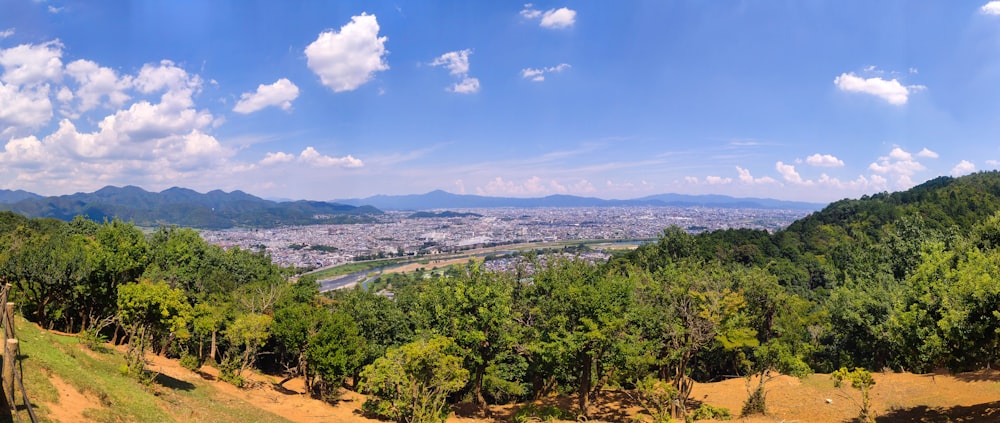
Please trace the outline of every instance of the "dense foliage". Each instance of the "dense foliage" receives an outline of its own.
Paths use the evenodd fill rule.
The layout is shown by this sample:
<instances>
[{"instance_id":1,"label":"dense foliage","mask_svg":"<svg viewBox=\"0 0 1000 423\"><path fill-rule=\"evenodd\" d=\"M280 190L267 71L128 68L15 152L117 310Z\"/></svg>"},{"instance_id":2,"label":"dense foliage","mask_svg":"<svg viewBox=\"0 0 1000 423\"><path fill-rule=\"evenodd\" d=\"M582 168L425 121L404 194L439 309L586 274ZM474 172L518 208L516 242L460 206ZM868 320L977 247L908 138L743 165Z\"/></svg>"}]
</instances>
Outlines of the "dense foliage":
<instances>
[{"instance_id":1,"label":"dense foliage","mask_svg":"<svg viewBox=\"0 0 1000 423\"><path fill-rule=\"evenodd\" d=\"M781 231L727 230L691 235L678 228L666 228L658 240L604 263L589 263L569 255L527 256L522 267L508 272L490 272L473 263L444 271L415 273L375 285L392 293L392 298L360 288L319 295L316 280L306 276L290 282L290 270L276 267L264 253L208 245L191 229L161 228L150 234L117 220L98 223L81 217L68 222L0 213L0 281L14 284L13 296L24 316L44 326L129 344L138 358L147 347L158 353L185 358L187 363L215 362L224 379L238 385L252 368L304 377L312 394L333 401L341 389L360 389L373 395L367 411L402 421L439 421L448 411L443 405L463 399L479 405L531 399L555 393L574 395L577 413L587 414L594 400L609 388L627 389L657 418L686 416L691 383L741 375L749 379L745 413L766 412L766 383L776 373L838 372L840 379L855 382L853 377L884 368L922 372L944 367L957 371L984 368L1000 361L1000 173L980 173L957 179L939 178L906 192L839 201ZM125 371L142 374L141 359Z\"/></svg>"}]
</instances>

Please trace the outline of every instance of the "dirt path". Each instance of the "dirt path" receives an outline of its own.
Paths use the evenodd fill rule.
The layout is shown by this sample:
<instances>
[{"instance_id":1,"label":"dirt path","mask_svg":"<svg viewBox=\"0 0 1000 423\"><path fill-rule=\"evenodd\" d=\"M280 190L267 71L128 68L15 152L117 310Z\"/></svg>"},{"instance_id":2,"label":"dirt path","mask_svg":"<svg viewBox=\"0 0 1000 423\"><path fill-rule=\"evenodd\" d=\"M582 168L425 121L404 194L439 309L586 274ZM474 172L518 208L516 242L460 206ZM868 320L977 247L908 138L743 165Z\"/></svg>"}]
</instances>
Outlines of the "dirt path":
<instances>
[{"instance_id":1,"label":"dirt path","mask_svg":"<svg viewBox=\"0 0 1000 423\"><path fill-rule=\"evenodd\" d=\"M90 423L95 421L84 417L84 411L90 409L98 409L103 407L100 401L95 396L82 393L58 376L54 374L48 374L48 380L59 394L58 404L50 404L48 407L50 411L48 417L59 422L71 422Z\"/></svg>"}]
</instances>

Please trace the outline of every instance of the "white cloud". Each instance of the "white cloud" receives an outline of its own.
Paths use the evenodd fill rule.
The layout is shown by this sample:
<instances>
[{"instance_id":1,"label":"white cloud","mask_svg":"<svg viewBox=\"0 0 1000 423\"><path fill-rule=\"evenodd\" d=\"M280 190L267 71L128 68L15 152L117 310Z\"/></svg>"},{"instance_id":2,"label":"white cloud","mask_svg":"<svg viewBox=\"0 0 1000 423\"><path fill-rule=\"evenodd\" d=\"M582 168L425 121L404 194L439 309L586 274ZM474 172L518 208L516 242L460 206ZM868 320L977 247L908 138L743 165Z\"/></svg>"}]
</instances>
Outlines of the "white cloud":
<instances>
[{"instance_id":1,"label":"white cloud","mask_svg":"<svg viewBox=\"0 0 1000 423\"><path fill-rule=\"evenodd\" d=\"M912 160L912 154L898 147L895 147L890 151L889 158L897 160L906 161Z\"/></svg>"},{"instance_id":2,"label":"white cloud","mask_svg":"<svg viewBox=\"0 0 1000 423\"><path fill-rule=\"evenodd\" d=\"M466 77L461 81L451 86L448 90L452 92L463 94L470 94L478 92L480 86L478 78L470 78Z\"/></svg>"},{"instance_id":3,"label":"white cloud","mask_svg":"<svg viewBox=\"0 0 1000 423\"><path fill-rule=\"evenodd\" d=\"M951 169L950 173L952 177L957 177L969 174L975 172L976 168L974 164L966 160L962 160L961 162L957 164Z\"/></svg>"},{"instance_id":4,"label":"white cloud","mask_svg":"<svg viewBox=\"0 0 1000 423\"><path fill-rule=\"evenodd\" d=\"M575 24L576 11L565 7L557 9L551 9L544 12L534 9L532 4L525 4L523 9L519 12L522 17L529 20L538 20L541 27L552 29L562 29L570 27Z\"/></svg>"},{"instance_id":5,"label":"white cloud","mask_svg":"<svg viewBox=\"0 0 1000 423\"><path fill-rule=\"evenodd\" d=\"M203 82L200 77L196 75L189 75L184 69L179 67L173 62L169 60L161 60L159 65L145 64L141 69L139 73L133 80L133 86L141 93L148 94L165 90L169 92L178 92L189 96L199 91Z\"/></svg>"},{"instance_id":6,"label":"white cloud","mask_svg":"<svg viewBox=\"0 0 1000 423\"><path fill-rule=\"evenodd\" d=\"M13 28L8 28L8 29L0 31L0 39L3 39L11 36L15 34L15 29Z\"/></svg>"},{"instance_id":7,"label":"white cloud","mask_svg":"<svg viewBox=\"0 0 1000 423\"><path fill-rule=\"evenodd\" d=\"M340 158L336 158L320 154L317 150L310 146L303 150L298 157L298 161L319 167L331 167L358 168L364 165L362 161L350 155L345 156Z\"/></svg>"},{"instance_id":8,"label":"white cloud","mask_svg":"<svg viewBox=\"0 0 1000 423\"><path fill-rule=\"evenodd\" d=\"M468 76L469 68L469 55L473 53L469 48L464 50L448 52L443 54L430 63L431 66L439 66L447 68L451 75L461 78L461 80L447 88L448 91L456 93L469 94L478 92L480 86L479 79Z\"/></svg>"},{"instance_id":9,"label":"white cloud","mask_svg":"<svg viewBox=\"0 0 1000 423\"><path fill-rule=\"evenodd\" d=\"M53 14L57 14L65 10L65 7L57 7L50 5L47 8L48 12Z\"/></svg>"},{"instance_id":10,"label":"white cloud","mask_svg":"<svg viewBox=\"0 0 1000 423\"><path fill-rule=\"evenodd\" d=\"M16 138L12 139L5 145L4 150L0 155L0 162L15 167L23 167L33 168L45 163L48 156L45 152L41 142L34 136L30 136L23 138Z\"/></svg>"},{"instance_id":11,"label":"white cloud","mask_svg":"<svg viewBox=\"0 0 1000 423\"><path fill-rule=\"evenodd\" d=\"M431 62L431 66L442 66L448 69L451 75L462 76L467 75L469 70L469 56L472 52L471 49L464 49L464 50L448 52L440 56Z\"/></svg>"},{"instance_id":12,"label":"white cloud","mask_svg":"<svg viewBox=\"0 0 1000 423\"><path fill-rule=\"evenodd\" d=\"M784 180L790 182L797 184L806 185L811 185L814 183L809 180L804 180L801 176L795 169L793 165L786 164L780 161L778 161L775 166L776 170L781 174Z\"/></svg>"},{"instance_id":13,"label":"white cloud","mask_svg":"<svg viewBox=\"0 0 1000 423\"><path fill-rule=\"evenodd\" d=\"M691 184L697 184L699 183L699 179L697 177L693 176L685 176L684 179L685 182Z\"/></svg>"},{"instance_id":14,"label":"white cloud","mask_svg":"<svg viewBox=\"0 0 1000 423\"><path fill-rule=\"evenodd\" d=\"M554 29L561 29L573 26L575 22L576 11L563 7L558 9L546 11L543 15L540 24L542 27Z\"/></svg>"},{"instance_id":15,"label":"white cloud","mask_svg":"<svg viewBox=\"0 0 1000 423\"><path fill-rule=\"evenodd\" d=\"M716 185L729 184L733 182L733 178L716 176L709 175L711 176L706 176L705 180L708 184L712 185Z\"/></svg>"},{"instance_id":16,"label":"white cloud","mask_svg":"<svg viewBox=\"0 0 1000 423\"><path fill-rule=\"evenodd\" d=\"M521 16L527 19L535 19L541 16L542 12L534 9L532 4L529 3L524 5L524 9L521 10L520 13Z\"/></svg>"},{"instance_id":17,"label":"white cloud","mask_svg":"<svg viewBox=\"0 0 1000 423\"><path fill-rule=\"evenodd\" d=\"M62 63L61 58L63 45L58 39L40 44L23 44L11 48L0 50L0 64L4 69L4 73L0 77L0 81L18 85L34 85L52 81L60 81L62 74Z\"/></svg>"},{"instance_id":18,"label":"white cloud","mask_svg":"<svg viewBox=\"0 0 1000 423\"><path fill-rule=\"evenodd\" d=\"M571 67L572 66L566 63L562 63L557 66L547 67L539 69L529 68L522 69L521 74L522 78L531 80L535 82L540 82L544 81L546 73L559 73Z\"/></svg>"},{"instance_id":19,"label":"white cloud","mask_svg":"<svg viewBox=\"0 0 1000 423\"><path fill-rule=\"evenodd\" d=\"M900 189L908 189L914 185L911 177L918 172L926 170L926 167L921 163L913 159L914 155L898 147L894 147L888 156L879 157L877 160L869 165L868 169L876 174L871 175L873 182L879 174L886 175L886 178L879 177L883 183L890 178L895 178L895 188ZM923 155L929 157L928 153L922 151Z\"/></svg>"},{"instance_id":20,"label":"white cloud","mask_svg":"<svg viewBox=\"0 0 1000 423\"><path fill-rule=\"evenodd\" d=\"M980 9L981 13L988 15L1000 15L1000 1L991 1L983 5Z\"/></svg>"},{"instance_id":21,"label":"white cloud","mask_svg":"<svg viewBox=\"0 0 1000 423\"><path fill-rule=\"evenodd\" d=\"M999 160L990 159L985 161L986 164L995 167L1000 166L1000 160Z\"/></svg>"},{"instance_id":22,"label":"white cloud","mask_svg":"<svg viewBox=\"0 0 1000 423\"><path fill-rule=\"evenodd\" d=\"M515 181L507 180L498 176L487 182L485 186L478 186L475 190L478 195L503 196L537 196L568 193L573 194L583 194L596 192L595 187L585 179L562 183L556 180L545 180L537 176L533 176L519 183ZM465 186L463 181L461 188Z\"/></svg>"},{"instance_id":23,"label":"white cloud","mask_svg":"<svg viewBox=\"0 0 1000 423\"><path fill-rule=\"evenodd\" d=\"M738 173L738 177L740 182L750 184L759 184L772 183L776 182L773 178L769 177L754 178L749 170L737 166L736 169Z\"/></svg>"},{"instance_id":24,"label":"white cloud","mask_svg":"<svg viewBox=\"0 0 1000 423\"><path fill-rule=\"evenodd\" d=\"M907 103L909 95L915 92L925 89L927 87L920 85L914 85L904 86L896 79L886 80L880 77L864 78L858 76L852 73L844 73L834 79L834 83L842 91L862 93L876 96L894 105L902 105Z\"/></svg>"},{"instance_id":25,"label":"white cloud","mask_svg":"<svg viewBox=\"0 0 1000 423\"><path fill-rule=\"evenodd\" d=\"M938 158L939 154L926 148L924 148L919 152L918 151L917 156L923 158Z\"/></svg>"},{"instance_id":26,"label":"white cloud","mask_svg":"<svg viewBox=\"0 0 1000 423\"><path fill-rule=\"evenodd\" d=\"M282 152L273 153L271 152L267 152L265 158L260 161L260 165L268 165L280 163L285 163L293 161L295 159L295 155Z\"/></svg>"},{"instance_id":27,"label":"white cloud","mask_svg":"<svg viewBox=\"0 0 1000 423\"><path fill-rule=\"evenodd\" d=\"M100 105L103 97L108 99L108 107L120 107L131 98L124 92L132 86L132 78L128 76L120 78L114 70L106 67L101 67L94 62L86 60L77 60L66 65L65 72L80 84L74 97L79 100L78 110L83 113ZM69 97L60 92L60 101L67 102L63 99Z\"/></svg>"},{"instance_id":28,"label":"white cloud","mask_svg":"<svg viewBox=\"0 0 1000 423\"><path fill-rule=\"evenodd\" d=\"M0 136L7 136L12 135L26 128L38 128L49 122L52 116L52 104L49 98L49 89L48 85L32 88L19 89L15 84L5 84L0 80L0 129Z\"/></svg>"},{"instance_id":29,"label":"white cloud","mask_svg":"<svg viewBox=\"0 0 1000 423\"><path fill-rule=\"evenodd\" d=\"M242 94L240 100L233 109L234 112L245 114L251 113L262 109L269 106L276 106L288 111L291 107L291 102L299 96L299 88L293 83L285 78L281 78L274 83L269 85L260 84L257 88L256 92Z\"/></svg>"},{"instance_id":30,"label":"white cloud","mask_svg":"<svg viewBox=\"0 0 1000 423\"><path fill-rule=\"evenodd\" d=\"M385 47L386 37L379 37L378 33L380 28L375 15L363 14L359 16L353 16L350 22L342 26L339 32L332 30L320 33L317 39L306 47L305 51L308 67L320 77L322 83L336 92L352 91L371 80L375 73L390 69L383 57L388 53Z\"/></svg>"},{"instance_id":31,"label":"white cloud","mask_svg":"<svg viewBox=\"0 0 1000 423\"><path fill-rule=\"evenodd\" d=\"M818 167L842 167L846 164L843 161L834 156L826 154L822 155L817 153L807 157L805 161L807 164Z\"/></svg>"}]
</instances>

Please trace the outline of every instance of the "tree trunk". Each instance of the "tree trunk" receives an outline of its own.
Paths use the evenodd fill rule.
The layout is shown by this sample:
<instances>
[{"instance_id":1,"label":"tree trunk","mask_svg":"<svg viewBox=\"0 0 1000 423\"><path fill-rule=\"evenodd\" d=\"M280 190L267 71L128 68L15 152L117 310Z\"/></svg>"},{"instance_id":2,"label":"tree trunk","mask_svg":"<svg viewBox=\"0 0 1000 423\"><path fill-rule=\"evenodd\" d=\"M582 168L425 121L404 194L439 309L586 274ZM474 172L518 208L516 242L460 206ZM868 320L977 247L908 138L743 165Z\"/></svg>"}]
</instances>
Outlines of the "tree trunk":
<instances>
[{"instance_id":1,"label":"tree trunk","mask_svg":"<svg viewBox=\"0 0 1000 423\"><path fill-rule=\"evenodd\" d=\"M176 334L172 333L168 336L168 337L163 345L160 350L158 355L162 356L166 356L165 355L171 343L174 339Z\"/></svg>"},{"instance_id":2,"label":"tree trunk","mask_svg":"<svg viewBox=\"0 0 1000 423\"><path fill-rule=\"evenodd\" d=\"M212 330L212 335L210 347L210 357L213 362L219 362L216 358L217 354L217 345L216 341L217 331Z\"/></svg>"},{"instance_id":3,"label":"tree trunk","mask_svg":"<svg viewBox=\"0 0 1000 423\"><path fill-rule=\"evenodd\" d=\"M485 363L476 365L474 382L473 387L473 393L477 406L483 411L488 414L489 412L485 399L482 394L482 386L485 369Z\"/></svg>"},{"instance_id":4,"label":"tree trunk","mask_svg":"<svg viewBox=\"0 0 1000 423\"><path fill-rule=\"evenodd\" d=\"M592 356L586 351L584 351L580 361L583 366L581 378L579 382L578 398L578 402L581 413L586 417L589 417L590 396L592 373Z\"/></svg>"}]
</instances>

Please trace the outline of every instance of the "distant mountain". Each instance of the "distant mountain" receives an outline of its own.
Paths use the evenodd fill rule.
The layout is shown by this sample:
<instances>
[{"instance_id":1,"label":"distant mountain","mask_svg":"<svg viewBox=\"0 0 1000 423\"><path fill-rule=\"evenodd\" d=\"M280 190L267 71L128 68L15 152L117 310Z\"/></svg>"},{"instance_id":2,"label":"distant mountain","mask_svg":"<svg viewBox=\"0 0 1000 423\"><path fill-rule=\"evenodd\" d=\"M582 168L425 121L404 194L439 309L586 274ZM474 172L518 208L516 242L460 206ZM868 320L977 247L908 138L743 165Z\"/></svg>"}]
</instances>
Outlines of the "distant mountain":
<instances>
[{"instance_id":1,"label":"distant mountain","mask_svg":"<svg viewBox=\"0 0 1000 423\"><path fill-rule=\"evenodd\" d=\"M207 229L219 229L241 226L271 227L275 226L326 223L350 223L371 221L373 215L382 214L380 210L370 206L357 207L349 205L310 201L278 202L265 200L240 191L226 192L215 190L204 194L188 189L174 187L158 193L149 192L135 186L117 187L108 186L92 193L79 193L61 196L29 198L10 204L0 204L0 209L13 211L31 217L49 217L66 220L82 215L97 221L114 218L130 221L140 226L174 225Z\"/></svg>"},{"instance_id":2,"label":"distant mountain","mask_svg":"<svg viewBox=\"0 0 1000 423\"><path fill-rule=\"evenodd\" d=\"M21 190L0 190L0 204L5 204L14 203L22 200L34 198L42 198L42 196L36 194Z\"/></svg>"},{"instance_id":3,"label":"distant mountain","mask_svg":"<svg viewBox=\"0 0 1000 423\"><path fill-rule=\"evenodd\" d=\"M357 206L368 205L385 210L422 210L455 208L544 207L600 207L655 206L741 208L800 210L819 210L826 204L786 201L755 198L737 198L719 195L694 195L664 194L628 200L608 200L590 197L583 197L567 195L554 195L538 198L517 198L454 194L439 190L420 195L380 195L359 199L350 199L334 200L335 202Z\"/></svg>"}]
</instances>

